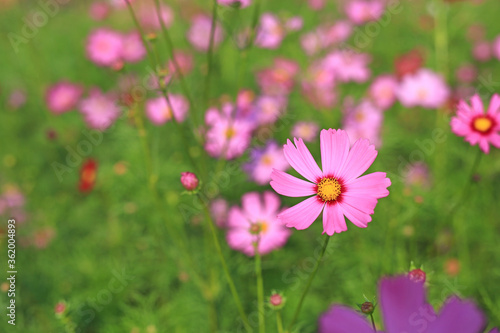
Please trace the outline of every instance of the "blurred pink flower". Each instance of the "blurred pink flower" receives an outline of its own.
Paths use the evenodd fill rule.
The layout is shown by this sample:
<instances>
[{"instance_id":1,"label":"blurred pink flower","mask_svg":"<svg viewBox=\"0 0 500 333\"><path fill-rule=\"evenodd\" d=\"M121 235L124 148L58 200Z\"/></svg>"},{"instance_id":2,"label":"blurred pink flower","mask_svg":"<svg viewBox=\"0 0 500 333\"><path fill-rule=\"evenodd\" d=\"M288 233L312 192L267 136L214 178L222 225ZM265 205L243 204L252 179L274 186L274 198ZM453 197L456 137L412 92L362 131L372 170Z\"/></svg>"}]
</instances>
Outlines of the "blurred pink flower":
<instances>
[{"instance_id":1,"label":"blurred pink flower","mask_svg":"<svg viewBox=\"0 0 500 333\"><path fill-rule=\"evenodd\" d=\"M309 7L314 10L320 10L324 8L326 1L327 0L307 0L308 2Z\"/></svg>"},{"instance_id":2,"label":"blurred pink flower","mask_svg":"<svg viewBox=\"0 0 500 333\"><path fill-rule=\"evenodd\" d=\"M293 126L291 133L292 136L295 137L303 139L306 142L311 142L315 140L317 138L319 127L316 123L312 122L308 122L300 121Z\"/></svg>"},{"instance_id":3,"label":"blurred pink flower","mask_svg":"<svg viewBox=\"0 0 500 333\"><path fill-rule=\"evenodd\" d=\"M113 94L104 94L100 89L96 88L90 92L88 97L82 100L79 105L79 110L84 116L85 121L89 127L100 130L104 130L111 126L120 115L121 111Z\"/></svg>"},{"instance_id":4,"label":"blurred pink flower","mask_svg":"<svg viewBox=\"0 0 500 333\"><path fill-rule=\"evenodd\" d=\"M255 256L255 251L254 244L257 244L257 249L260 255L264 255L276 249L283 247L291 234L291 231L280 224L276 217L280 210L281 203L279 197L272 192L266 191L261 195L256 192L245 193L242 198L242 208L234 205L229 212L227 239L229 246L234 249L242 252L249 256Z\"/></svg>"},{"instance_id":5,"label":"blurred pink flower","mask_svg":"<svg viewBox=\"0 0 500 333\"><path fill-rule=\"evenodd\" d=\"M286 102L285 98L278 96L265 96L265 95L257 98L251 111L256 115L256 120L259 125L263 125L275 123L278 119L284 112L286 108Z\"/></svg>"},{"instance_id":6,"label":"blurred pink flower","mask_svg":"<svg viewBox=\"0 0 500 333\"><path fill-rule=\"evenodd\" d=\"M398 83L396 78L391 75L381 75L376 78L371 85L369 90L369 94L376 106L382 110L386 110L392 106L396 100L396 92L398 87Z\"/></svg>"},{"instance_id":7,"label":"blurred pink flower","mask_svg":"<svg viewBox=\"0 0 500 333\"><path fill-rule=\"evenodd\" d=\"M490 149L489 144L491 144L497 148L500 148L500 96L496 93L491 99L487 112L485 114L483 103L479 95L475 94L470 101L470 105L463 100L459 102L456 116L451 119L451 126L453 133L459 136L465 137L465 141L469 142L472 146L478 144L481 149L484 153L488 154Z\"/></svg>"},{"instance_id":8,"label":"blurred pink flower","mask_svg":"<svg viewBox=\"0 0 500 333\"><path fill-rule=\"evenodd\" d=\"M252 0L217 0L218 4L221 5L228 5L230 6L239 4L240 8L244 8L249 6L251 4Z\"/></svg>"},{"instance_id":9,"label":"blurred pink flower","mask_svg":"<svg viewBox=\"0 0 500 333\"><path fill-rule=\"evenodd\" d=\"M172 119L172 113L178 122L183 122L186 118L189 107L189 103L185 97L181 95L169 94L169 100L173 109L172 111L167 102L167 101L163 96L151 99L146 102L146 114L152 123L156 125L161 125Z\"/></svg>"},{"instance_id":10,"label":"blurred pink flower","mask_svg":"<svg viewBox=\"0 0 500 333\"><path fill-rule=\"evenodd\" d=\"M61 81L49 87L49 88L46 92L45 98L48 109L55 114L60 114L71 110L75 108L83 92L83 88L79 85L75 84L65 81Z\"/></svg>"},{"instance_id":11,"label":"blurred pink flower","mask_svg":"<svg viewBox=\"0 0 500 333\"><path fill-rule=\"evenodd\" d=\"M352 140L367 139L377 147L381 146L380 132L383 121L383 111L376 107L369 100L364 100L358 105L349 110L347 110L343 120L343 128Z\"/></svg>"},{"instance_id":12,"label":"blurred pink flower","mask_svg":"<svg viewBox=\"0 0 500 333\"><path fill-rule=\"evenodd\" d=\"M271 176L272 180L270 184L275 191L284 196L297 197L312 196L279 214L277 220L289 227L294 227L299 230L308 228L318 217L323 210L323 231L329 235L346 231L347 227L344 216L357 226L363 228L367 227L379 198L385 197L389 195L387 187L391 185L390 179L386 178L386 173L376 172L360 177L370 166L377 156L377 152L367 139L357 140L351 148L348 135L344 130L321 130L320 138L322 171L301 139L294 138L295 147L289 139L284 147L285 157L292 167L309 181L302 180L281 171L273 170Z\"/></svg>"},{"instance_id":13,"label":"blurred pink flower","mask_svg":"<svg viewBox=\"0 0 500 333\"><path fill-rule=\"evenodd\" d=\"M111 66L121 61L123 49L123 39L121 34L112 30L104 28L100 28L91 32L87 40L86 48L88 57L91 61L100 66Z\"/></svg>"},{"instance_id":14,"label":"blurred pink flower","mask_svg":"<svg viewBox=\"0 0 500 333\"><path fill-rule=\"evenodd\" d=\"M161 24L158 19L158 15L156 10L156 6L147 4L147 5L141 7L138 11L138 17L143 27L147 30L161 30ZM174 18L174 14L171 8L164 4L160 4L160 15L164 24L168 28L172 25Z\"/></svg>"},{"instance_id":15,"label":"blurred pink flower","mask_svg":"<svg viewBox=\"0 0 500 333\"><path fill-rule=\"evenodd\" d=\"M483 62L489 61L491 59L492 55L492 46L489 42L485 41L479 41L474 44L472 54L473 52L473 57L477 60Z\"/></svg>"},{"instance_id":16,"label":"blurred pink flower","mask_svg":"<svg viewBox=\"0 0 500 333\"><path fill-rule=\"evenodd\" d=\"M237 112L236 117L250 119L256 117L253 113L254 110L253 105L256 97L254 91L247 89L239 90L236 104L237 108Z\"/></svg>"},{"instance_id":17,"label":"blurred pink flower","mask_svg":"<svg viewBox=\"0 0 500 333\"><path fill-rule=\"evenodd\" d=\"M54 231L56 230L51 227L45 227L45 228L37 230L33 236L33 245L39 249L43 249L47 247L55 236L56 232Z\"/></svg>"},{"instance_id":18,"label":"blurred pink flower","mask_svg":"<svg viewBox=\"0 0 500 333\"><path fill-rule=\"evenodd\" d=\"M442 76L428 69L420 69L418 72L412 75L406 75L402 80L397 92L398 100L406 107L411 107L420 106L431 109L438 108L444 105L447 101L450 95L450 89L446 84Z\"/></svg>"},{"instance_id":19,"label":"blurred pink flower","mask_svg":"<svg viewBox=\"0 0 500 333\"><path fill-rule=\"evenodd\" d=\"M456 71L456 77L459 82L464 83L470 83L474 82L477 78L478 73L477 69L474 65L470 64L464 64L459 67Z\"/></svg>"},{"instance_id":20,"label":"blurred pink flower","mask_svg":"<svg viewBox=\"0 0 500 333\"><path fill-rule=\"evenodd\" d=\"M193 56L189 53L182 51L178 50L174 51L174 57L181 73L184 76L190 73L193 67ZM175 74L177 69L176 68L174 63L172 59L170 59L168 63L168 67L169 71L173 74Z\"/></svg>"},{"instance_id":21,"label":"blurred pink flower","mask_svg":"<svg viewBox=\"0 0 500 333\"><path fill-rule=\"evenodd\" d=\"M133 63L141 61L146 55L146 50L143 44L140 34L136 32L133 32L123 36L123 44L121 57L125 62Z\"/></svg>"},{"instance_id":22,"label":"blurred pink flower","mask_svg":"<svg viewBox=\"0 0 500 333\"><path fill-rule=\"evenodd\" d=\"M371 72L368 65L372 58L367 54L356 53L348 50L342 50L340 51L335 51L329 54L324 60L327 67L336 74L337 79L342 82L346 82L353 81L359 83L367 81L371 77Z\"/></svg>"},{"instance_id":23,"label":"blurred pink flower","mask_svg":"<svg viewBox=\"0 0 500 333\"><path fill-rule=\"evenodd\" d=\"M283 26L278 17L270 13L265 13L261 16L255 43L255 45L262 48L272 49L276 49L280 46L282 41L285 36L285 31Z\"/></svg>"},{"instance_id":24,"label":"blurred pink flower","mask_svg":"<svg viewBox=\"0 0 500 333\"><path fill-rule=\"evenodd\" d=\"M26 92L24 90L20 89L14 89L9 96L8 102L7 103L10 108L16 110L20 108L25 105L27 98Z\"/></svg>"},{"instance_id":25,"label":"blurred pink flower","mask_svg":"<svg viewBox=\"0 0 500 333\"><path fill-rule=\"evenodd\" d=\"M431 184L429 168L425 163L421 162L412 163L406 171L404 175L405 184L408 186L416 186L426 188L430 187Z\"/></svg>"},{"instance_id":26,"label":"blurred pink flower","mask_svg":"<svg viewBox=\"0 0 500 333\"><path fill-rule=\"evenodd\" d=\"M265 95L286 95L290 93L294 85L294 80L299 70L298 64L294 61L282 58L276 58L272 67L261 70L256 74L258 83L260 88Z\"/></svg>"},{"instance_id":27,"label":"blurred pink flower","mask_svg":"<svg viewBox=\"0 0 500 333\"><path fill-rule=\"evenodd\" d=\"M243 168L248 174L251 179L260 185L266 185L271 179L271 172L275 169L282 171L288 170L289 165L284 156L282 148L278 146L275 141L269 141L264 147L254 148L250 151L250 161L243 166Z\"/></svg>"},{"instance_id":28,"label":"blurred pink flower","mask_svg":"<svg viewBox=\"0 0 500 333\"><path fill-rule=\"evenodd\" d=\"M299 16L294 16L287 20L285 23L286 30L292 32L301 30L303 26L304 22L303 23L303 18Z\"/></svg>"},{"instance_id":29,"label":"blurred pink flower","mask_svg":"<svg viewBox=\"0 0 500 333\"><path fill-rule=\"evenodd\" d=\"M362 0L352 0L347 3L345 10L348 17L352 22L359 25L370 21L374 21L380 19L384 12L384 2L379 0L372 0L368 1Z\"/></svg>"},{"instance_id":30,"label":"blurred pink flower","mask_svg":"<svg viewBox=\"0 0 500 333\"><path fill-rule=\"evenodd\" d=\"M208 50L210 42L210 36L212 24L211 22L211 18L205 15L198 15L193 18L190 28L188 32L187 37L189 41L196 50L204 52ZM223 38L223 31L219 23L217 21L214 34L214 49L222 42Z\"/></svg>"},{"instance_id":31,"label":"blurred pink flower","mask_svg":"<svg viewBox=\"0 0 500 333\"><path fill-rule=\"evenodd\" d=\"M301 35L300 39L300 43L302 48L307 55L312 56L319 52L319 51L323 49L323 41L321 38L322 36L316 31L312 31Z\"/></svg>"},{"instance_id":32,"label":"blurred pink flower","mask_svg":"<svg viewBox=\"0 0 500 333\"><path fill-rule=\"evenodd\" d=\"M91 5L89 10L89 14L92 19L96 21L101 21L105 19L109 16L110 10L110 8L109 4L103 1L94 1Z\"/></svg>"},{"instance_id":33,"label":"blurred pink flower","mask_svg":"<svg viewBox=\"0 0 500 333\"><path fill-rule=\"evenodd\" d=\"M222 228L226 227L227 223L228 211L229 209L227 201L221 198L219 198L212 201L210 206L210 210L213 218L214 218L215 222L218 227Z\"/></svg>"},{"instance_id":34,"label":"blurred pink flower","mask_svg":"<svg viewBox=\"0 0 500 333\"><path fill-rule=\"evenodd\" d=\"M500 35L498 36L497 36L493 42L492 47L493 51L493 55L499 60L500 60Z\"/></svg>"},{"instance_id":35,"label":"blurred pink flower","mask_svg":"<svg viewBox=\"0 0 500 333\"><path fill-rule=\"evenodd\" d=\"M229 103L222 106L222 112L215 108L208 109L205 115L205 121L209 128L206 135L205 149L211 157L222 157L226 159L232 159L242 155L250 144L251 134L254 127L253 123L243 119L235 118L234 106Z\"/></svg>"}]
</instances>

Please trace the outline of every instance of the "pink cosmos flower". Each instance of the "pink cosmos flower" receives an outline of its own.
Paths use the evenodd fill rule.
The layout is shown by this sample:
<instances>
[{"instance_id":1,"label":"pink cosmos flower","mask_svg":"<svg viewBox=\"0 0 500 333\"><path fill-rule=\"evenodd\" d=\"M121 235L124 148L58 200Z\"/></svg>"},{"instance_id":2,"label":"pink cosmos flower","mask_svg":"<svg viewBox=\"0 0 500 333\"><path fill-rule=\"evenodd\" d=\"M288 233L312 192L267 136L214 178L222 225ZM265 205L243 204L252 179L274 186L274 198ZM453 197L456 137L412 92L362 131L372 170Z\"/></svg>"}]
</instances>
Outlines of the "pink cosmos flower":
<instances>
[{"instance_id":1,"label":"pink cosmos flower","mask_svg":"<svg viewBox=\"0 0 500 333\"><path fill-rule=\"evenodd\" d=\"M210 206L210 210L211 214L214 219L216 224L219 228L223 228L226 227L227 223L228 211L229 209L227 201L221 198L219 198L212 201Z\"/></svg>"},{"instance_id":2,"label":"pink cosmos flower","mask_svg":"<svg viewBox=\"0 0 500 333\"><path fill-rule=\"evenodd\" d=\"M253 123L243 119L234 117L234 108L232 104L228 103L222 106L222 111L212 108L208 110L205 115L205 121L209 128L206 133L205 149L211 157L222 157L226 159L232 159L242 155L250 144L252 131L254 127Z\"/></svg>"},{"instance_id":3,"label":"pink cosmos flower","mask_svg":"<svg viewBox=\"0 0 500 333\"><path fill-rule=\"evenodd\" d=\"M474 65L470 64L464 64L459 67L456 71L456 77L459 82L464 83L470 83L474 82L477 78L478 74L477 68Z\"/></svg>"},{"instance_id":4,"label":"pink cosmos flower","mask_svg":"<svg viewBox=\"0 0 500 333\"><path fill-rule=\"evenodd\" d=\"M347 109L343 121L343 127L351 139L355 140L363 138L367 139L377 147L381 146L380 132L383 121L383 111L373 105L373 103L367 100L363 100L359 105Z\"/></svg>"},{"instance_id":5,"label":"pink cosmos flower","mask_svg":"<svg viewBox=\"0 0 500 333\"><path fill-rule=\"evenodd\" d=\"M353 0L348 3L345 9L347 15L352 22L356 24L363 24L370 21L378 20L383 15L384 11L384 2L376 0L367 1L361 0Z\"/></svg>"},{"instance_id":6,"label":"pink cosmos flower","mask_svg":"<svg viewBox=\"0 0 500 333\"><path fill-rule=\"evenodd\" d=\"M239 5L241 9L242 8L248 7L251 4L252 0L217 0L218 4L221 5L232 6Z\"/></svg>"},{"instance_id":7,"label":"pink cosmos flower","mask_svg":"<svg viewBox=\"0 0 500 333\"><path fill-rule=\"evenodd\" d=\"M249 256L255 255L255 249L254 244L257 244L257 249L259 254L264 255L284 246L290 235L291 231L280 224L276 216L279 212L281 203L279 197L270 191L266 191L261 195L256 192L252 192L245 194L242 198L242 208L235 206L230 209L229 214L227 240L230 247L234 249L242 252Z\"/></svg>"},{"instance_id":8,"label":"pink cosmos flower","mask_svg":"<svg viewBox=\"0 0 500 333\"><path fill-rule=\"evenodd\" d=\"M308 0L308 4L311 9L316 10L321 10L325 5L326 1L324 0Z\"/></svg>"},{"instance_id":9,"label":"pink cosmos flower","mask_svg":"<svg viewBox=\"0 0 500 333\"><path fill-rule=\"evenodd\" d=\"M303 34L300 38L300 42L301 46L304 51L308 56L312 56L319 52L323 47L323 42L321 38L321 36L317 31L313 31Z\"/></svg>"},{"instance_id":10,"label":"pink cosmos flower","mask_svg":"<svg viewBox=\"0 0 500 333\"><path fill-rule=\"evenodd\" d=\"M172 119L172 113L178 122L183 122L186 118L189 107L189 103L186 98L181 95L169 94L169 98L173 111L169 106L166 99L162 96L157 98L151 99L146 102L146 114L152 123L156 125L161 125Z\"/></svg>"},{"instance_id":11,"label":"pink cosmos flower","mask_svg":"<svg viewBox=\"0 0 500 333\"><path fill-rule=\"evenodd\" d=\"M81 101L79 105L79 110L84 116L86 122L89 127L100 130L104 130L113 124L115 120L120 116L121 111L117 103L115 96L111 94L105 94L100 90L96 88L91 91L89 96Z\"/></svg>"},{"instance_id":12,"label":"pink cosmos flower","mask_svg":"<svg viewBox=\"0 0 500 333\"><path fill-rule=\"evenodd\" d=\"M428 188L431 186L431 182L429 168L425 163L421 162L417 162L410 165L406 171L404 175L405 184L408 186L415 186L419 187Z\"/></svg>"},{"instance_id":13,"label":"pink cosmos flower","mask_svg":"<svg viewBox=\"0 0 500 333\"><path fill-rule=\"evenodd\" d=\"M318 132L319 128L317 124L313 122L297 122L293 127L291 133L292 137L297 137L302 139L306 142L311 142L315 140L318 134Z\"/></svg>"},{"instance_id":14,"label":"pink cosmos flower","mask_svg":"<svg viewBox=\"0 0 500 333\"><path fill-rule=\"evenodd\" d=\"M302 93L311 104L320 109L327 109L333 107L337 99L336 84L336 75L332 69L328 66L324 60L320 60L312 63L310 67L307 70L305 77L302 82Z\"/></svg>"},{"instance_id":15,"label":"pink cosmos flower","mask_svg":"<svg viewBox=\"0 0 500 333\"><path fill-rule=\"evenodd\" d=\"M294 80L299 70L299 65L294 61L283 58L275 58L272 68L267 68L257 72L257 81L262 92L266 95L286 95L290 93L294 85Z\"/></svg>"},{"instance_id":16,"label":"pink cosmos flower","mask_svg":"<svg viewBox=\"0 0 500 333\"><path fill-rule=\"evenodd\" d=\"M431 109L438 108L444 105L447 101L450 95L450 90L441 76L428 69L421 69L413 75L406 75L402 81L397 92L398 99L405 107L411 107L420 106Z\"/></svg>"},{"instance_id":17,"label":"pink cosmos flower","mask_svg":"<svg viewBox=\"0 0 500 333\"><path fill-rule=\"evenodd\" d=\"M193 56L190 54L186 52L176 50L175 52L174 50L174 57L181 73L184 76L188 74L192 70L193 66ZM171 58L168 63L168 67L170 72L174 74L176 73L176 67Z\"/></svg>"},{"instance_id":18,"label":"pink cosmos flower","mask_svg":"<svg viewBox=\"0 0 500 333\"><path fill-rule=\"evenodd\" d=\"M249 162L242 167L249 175L251 179L260 185L266 185L271 179L271 174L274 168L280 171L286 171L289 167L289 165L285 158L283 151L274 141L269 141L264 147L251 149Z\"/></svg>"},{"instance_id":19,"label":"pink cosmos flower","mask_svg":"<svg viewBox=\"0 0 500 333\"><path fill-rule=\"evenodd\" d=\"M500 96L497 94L493 95L486 113L484 113L484 107L480 97L476 94L470 99L471 105L462 100L458 103L457 115L451 119L451 126L452 130L456 135L464 137L466 141L473 145L479 144L479 146L484 153L488 154L490 149L489 145L490 143L497 148L500 148Z\"/></svg>"},{"instance_id":20,"label":"pink cosmos flower","mask_svg":"<svg viewBox=\"0 0 500 333\"><path fill-rule=\"evenodd\" d=\"M83 92L83 88L80 86L66 81L62 81L53 85L47 90L45 98L48 109L55 114L60 114L71 110L75 107L79 100Z\"/></svg>"},{"instance_id":21,"label":"pink cosmos flower","mask_svg":"<svg viewBox=\"0 0 500 333\"><path fill-rule=\"evenodd\" d=\"M110 8L108 4L106 2L100 1L96 1L91 4L89 11L90 16L93 20L97 21L101 21L107 18L110 12Z\"/></svg>"},{"instance_id":22,"label":"pink cosmos flower","mask_svg":"<svg viewBox=\"0 0 500 333\"><path fill-rule=\"evenodd\" d=\"M197 51L204 52L208 50L210 42L210 36L212 23L211 22L211 18L205 15L197 15L192 21L192 23L187 35L188 40L193 46ZM216 47L222 42L223 38L223 32L221 27L219 23L216 23L214 35L214 47Z\"/></svg>"},{"instance_id":23,"label":"pink cosmos flower","mask_svg":"<svg viewBox=\"0 0 500 333\"><path fill-rule=\"evenodd\" d=\"M326 66L335 73L337 78L342 82L348 82L353 81L359 83L367 81L371 77L371 72L368 65L372 58L367 54L356 53L348 50L342 50L340 51L335 51L329 54L324 60Z\"/></svg>"},{"instance_id":24,"label":"pink cosmos flower","mask_svg":"<svg viewBox=\"0 0 500 333\"><path fill-rule=\"evenodd\" d=\"M390 179L386 177L386 173L376 172L360 177L369 167L377 156L377 152L367 139L358 139L351 148L348 135L344 130L321 130L320 138L322 171L318 166L311 154L301 139L294 138L295 146L289 139L284 146L284 153L287 160L294 169L309 181L305 181L278 170L273 170L270 184L275 191L282 195L293 197L312 196L279 214L277 219L288 227L294 227L299 230L308 228L323 211L323 231L329 235L346 231L347 227L344 216L358 227L365 228L372 219L370 215L373 214L379 198L386 197L389 193L387 187L391 185Z\"/></svg>"},{"instance_id":25,"label":"pink cosmos flower","mask_svg":"<svg viewBox=\"0 0 500 333\"><path fill-rule=\"evenodd\" d=\"M121 34L112 30L103 28L92 31L88 38L86 48L88 57L91 61L100 66L111 66L122 60L121 59L123 46L123 39Z\"/></svg>"},{"instance_id":26,"label":"pink cosmos flower","mask_svg":"<svg viewBox=\"0 0 500 333\"><path fill-rule=\"evenodd\" d=\"M142 60L146 55L146 50L142 41L140 34L136 32L131 33L123 36L123 43L122 48L121 59L127 62L132 63L138 62Z\"/></svg>"},{"instance_id":27,"label":"pink cosmos flower","mask_svg":"<svg viewBox=\"0 0 500 333\"><path fill-rule=\"evenodd\" d=\"M292 32L298 31L302 29L304 22L303 23L303 18L299 16L296 16L292 17L286 21L285 26L287 31Z\"/></svg>"},{"instance_id":28,"label":"pink cosmos flower","mask_svg":"<svg viewBox=\"0 0 500 333\"><path fill-rule=\"evenodd\" d=\"M142 25L146 30L153 31L161 29L161 24L158 19L158 15L156 10L156 6L148 4L140 8L138 12L138 17ZM164 4L160 4L160 15L164 24L168 28L172 25L174 18L174 14L171 8Z\"/></svg>"},{"instance_id":29,"label":"pink cosmos flower","mask_svg":"<svg viewBox=\"0 0 500 333\"><path fill-rule=\"evenodd\" d=\"M386 110L391 107L394 103L396 99L396 93L398 85L397 79L391 75L382 75L377 77L371 85L369 90L369 94L371 98L374 102L376 106L382 110Z\"/></svg>"},{"instance_id":30,"label":"pink cosmos flower","mask_svg":"<svg viewBox=\"0 0 500 333\"><path fill-rule=\"evenodd\" d=\"M473 50L472 52L475 59L482 62L485 62L490 60L492 56L492 46L489 42L485 41L477 41L473 46Z\"/></svg>"},{"instance_id":31,"label":"pink cosmos flower","mask_svg":"<svg viewBox=\"0 0 500 333\"><path fill-rule=\"evenodd\" d=\"M256 114L256 121L259 125L263 125L275 123L278 119L283 113L286 107L286 101L283 97L273 96L261 96L257 98L252 111L255 116Z\"/></svg>"},{"instance_id":32,"label":"pink cosmos flower","mask_svg":"<svg viewBox=\"0 0 500 333\"><path fill-rule=\"evenodd\" d=\"M270 13L264 13L261 17L256 38L255 45L262 48L271 49L275 49L279 47L285 35L285 31L283 26L279 19L274 15Z\"/></svg>"}]
</instances>

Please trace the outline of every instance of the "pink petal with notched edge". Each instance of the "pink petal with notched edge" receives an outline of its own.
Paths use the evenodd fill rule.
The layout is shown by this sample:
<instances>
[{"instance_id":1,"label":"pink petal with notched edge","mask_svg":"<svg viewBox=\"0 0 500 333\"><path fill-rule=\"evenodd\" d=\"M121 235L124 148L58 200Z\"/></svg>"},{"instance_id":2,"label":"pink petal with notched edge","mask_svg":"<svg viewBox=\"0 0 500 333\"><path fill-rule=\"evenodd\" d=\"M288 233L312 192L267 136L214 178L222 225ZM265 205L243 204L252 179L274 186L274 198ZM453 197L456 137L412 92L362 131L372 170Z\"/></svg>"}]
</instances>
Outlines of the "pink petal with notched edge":
<instances>
[{"instance_id":1,"label":"pink petal with notched edge","mask_svg":"<svg viewBox=\"0 0 500 333\"><path fill-rule=\"evenodd\" d=\"M303 143L302 139L295 139L295 143L302 147L301 151L294 146L290 140L287 140L287 144L284 145L284 151L285 157L290 165L300 174L304 177L312 182L316 182L322 175L321 171L307 149ZM308 154L303 154L306 150Z\"/></svg>"},{"instance_id":2,"label":"pink petal with notched edge","mask_svg":"<svg viewBox=\"0 0 500 333\"><path fill-rule=\"evenodd\" d=\"M470 100L472 108L472 109L475 113L479 113L483 114L484 113L484 109L482 101L479 95L477 94L473 95Z\"/></svg>"},{"instance_id":3,"label":"pink petal with notched edge","mask_svg":"<svg viewBox=\"0 0 500 333\"><path fill-rule=\"evenodd\" d=\"M320 135L321 155L323 174L326 176L338 176L348 156L350 144L349 138L346 131L329 129L330 130L322 130Z\"/></svg>"},{"instance_id":4,"label":"pink petal with notched edge","mask_svg":"<svg viewBox=\"0 0 500 333\"><path fill-rule=\"evenodd\" d=\"M338 204L340 206L343 213L352 223L358 227L362 228L366 228L368 224L372 219L370 215L361 211L358 209L345 202L342 202Z\"/></svg>"},{"instance_id":5,"label":"pink petal with notched edge","mask_svg":"<svg viewBox=\"0 0 500 333\"><path fill-rule=\"evenodd\" d=\"M339 175L340 178L347 182L353 179L358 177L366 171L371 165L377 156L377 152L374 145L370 145L369 140L365 139L358 139L354 144L350 150L346 161Z\"/></svg>"},{"instance_id":6,"label":"pink petal with notched edge","mask_svg":"<svg viewBox=\"0 0 500 333\"><path fill-rule=\"evenodd\" d=\"M270 183L271 187L279 194L291 197L301 197L316 194L315 184L310 183L306 181L299 179L284 172L279 170L273 169L271 176L272 181Z\"/></svg>"},{"instance_id":7,"label":"pink petal with notched edge","mask_svg":"<svg viewBox=\"0 0 500 333\"><path fill-rule=\"evenodd\" d=\"M338 204L326 204L323 213L323 225L324 233L327 233L327 235L331 236L335 233L339 233L347 230L347 228L345 220L344 215Z\"/></svg>"},{"instance_id":8,"label":"pink petal with notched edge","mask_svg":"<svg viewBox=\"0 0 500 333\"><path fill-rule=\"evenodd\" d=\"M397 277L382 278L379 287L379 296L386 332L403 332L416 333L416 326L422 318L427 318L428 321L437 319L431 306L426 303L424 284L421 282L414 282L404 275Z\"/></svg>"},{"instance_id":9,"label":"pink petal with notched edge","mask_svg":"<svg viewBox=\"0 0 500 333\"><path fill-rule=\"evenodd\" d=\"M322 315L319 320L319 333L374 333L372 328L363 316L362 316L355 311L346 307L338 305L334 305L330 310Z\"/></svg>"},{"instance_id":10,"label":"pink petal with notched edge","mask_svg":"<svg viewBox=\"0 0 500 333\"><path fill-rule=\"evenodd\" d=\"M242 198L242 206L245 213L252 222L256 222L261 214L261 203L259 195L257 192L249 192L251 193L246 193Z\"/></svg>"},{"instance_id":11,"label":"pink petal with notched edge","mask_svg":"<svg viewBox=\"0 0 500 333\"><path fill-rule=\"evenodd\" d=\"M272 216L274 219L276 213L279 209L281 204L281 202L278 196L274 193L270 191L266 191L265 193L264 191L263 198L264 204L262 212L264 215L269 216L274 215Z\"/></svg>"},{"instance_id":12,"label":"pink petal with notched edge","mask_svg":"<svg viewBox=\"0 0 500 333\"><path fill-rule=\"evenodd\" d=\"M345 183L346 190L345 194L354 195L367 195L378 199L389 195L389 191L387 189L391 184L390 178L386 178L386 173L382 172L375 172L363 176L349 181Z\"/></svg>"},{"instance_id":13,"label":"pink petal with notched edge","mask_svg":"<svg viewBox=\"0 0 500 333\"><path fill-rule=\"evenodd\" d=\"M426 333L460 332L461 333L473 333L482 332L485 327L485 317L473 302L469 301L463 301L455 297L451 297L442 308L436 320L429 323L429 327Z\"/></svg>"},{"instance_id":14,"label":"pink petal with notched edge","mask_svg":"<svg viewBox=\"0 0 500 333\"><path fill-rule=\"evenodd\" d=\"M342 194L342 203L345 203L367 214L373 214L376 206L378 202L377 198L369 195L371 194L355 193L346 193Z\"/></svg>"},{"instance_id":15,"label":"pink petal with notched edge","mask_svg":"<svg viewBox=\"0 0 500 333\"><path fill-rule=\"evenodd\" d=\"M284 211L278 215L278 219L284 224L288 227L294 227L299 230L307 229L317 218L323 209L324 203L319 200L316 196L314 196L305 200L294 206Z\"/></svg>"}]
</instances>

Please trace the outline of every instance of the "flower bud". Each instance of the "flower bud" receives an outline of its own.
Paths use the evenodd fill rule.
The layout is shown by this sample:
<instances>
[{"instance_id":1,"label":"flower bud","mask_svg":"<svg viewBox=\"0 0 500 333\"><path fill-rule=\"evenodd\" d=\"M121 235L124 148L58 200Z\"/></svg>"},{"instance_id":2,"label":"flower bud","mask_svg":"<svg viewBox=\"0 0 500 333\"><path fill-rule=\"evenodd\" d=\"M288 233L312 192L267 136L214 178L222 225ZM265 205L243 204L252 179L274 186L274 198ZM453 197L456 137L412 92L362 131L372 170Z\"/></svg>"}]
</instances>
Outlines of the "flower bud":
<instances>
[{"instance_id":1,"label":"flower bud","mask_svg":"<svg viewBox=\"0 0 500 333\"><path fill-rule=\"evenodd\" d=\"M414 282L425 282L426 280L426 274L423 270L419 269L414 269L409 272L408 277Z\"/></svg>"},{"instance_id":2,"label":"flower bud","mask_svg":"<svg viewBox=\"0 0 500 333\"><path fill-rule=\"evenodd\" d=\"M195 190L198 186L199 185L199 181L197 177L194 173L188 172L182 172L181 175L181 179L180 179L183 186L186 190L191 191Z\"/></svg>"},{"instance_id":3,"label":"flower bud","mask_svg":"<svg viewBox=\"0 0 500 333\"><path fill-rule=\"evenodd\" d=\"M54 308L54 313L59 316L63 314L66 310L67 308L66 303L61 301L56 304Z\"/></svg>"},{"instance_id":4,"label":"flower bud","mask_svg":"<svg viewBox=\"0 0 500 333\"><path fill-rule=\"evenodd\" d=\"M366 301L368 302L364 302L360 307L362 313L363 312L365 314L372 314L375 308L375 305L374 307L373 303Z\"/></svg>"},{"instance_id":5,"label":"flower bud","mask_svg":"<svg viewBox=\"0 0 500 333\"><path fill-rule=\"evenodd\" d=\"M286 299L282 296L282 294L275 291L274 290L271 294L271 295L269 298L269 304L271 308L275 310L279 310L283 308L285 304Z\"/></svg>"}]
</instances>

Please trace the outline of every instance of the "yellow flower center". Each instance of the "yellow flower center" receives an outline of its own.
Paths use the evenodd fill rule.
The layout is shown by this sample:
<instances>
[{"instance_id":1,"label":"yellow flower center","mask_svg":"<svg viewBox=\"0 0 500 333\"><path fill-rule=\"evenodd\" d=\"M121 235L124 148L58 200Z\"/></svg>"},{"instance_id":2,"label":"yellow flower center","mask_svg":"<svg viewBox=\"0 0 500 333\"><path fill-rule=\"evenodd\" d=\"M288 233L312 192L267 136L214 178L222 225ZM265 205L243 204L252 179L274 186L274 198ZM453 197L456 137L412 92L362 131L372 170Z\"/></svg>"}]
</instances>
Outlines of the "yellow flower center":
<instances>
[{"instance_id":1,"label":"yellow flower center","mask_svg":"<svg viewBox=\"0 0 500 333\"><path fill-rule=\"evenodd\" d=\"M341 193L342 186L340 184L335 178L323 178L319 183L317 187L317 193L320 198L325 202L333 201L337 199Z\"/></svg>"},{"instance_id":2,"label":"yellow flower center","mask_svg":"<svg viewBox=\"0 0 500 333\"><path fill-rule=\"evenodd\" d=\"M259 222L257 222L252 224L250 227L250 233L256 235L267 232L267 231L269 227L267 222L263 221Z\"/></svg>"},{"instance_id":3,"label":"yellow flower center","mask_svg":"<svg viewBox=\"0 0 500 333\"><path fill-rule=\"evenodd\" d=\"M227 129L226 130L226 136L229 140L230 139L235 136L236 132L235 132L234 128L230 127Z\"/></svg>"},{"instance_id":4,"label":"yellow flower center","mask_svg":"<svg viewBox=\"0 0 500 333\"><path fill-rule=\"evenodd\" d=\"M272 157L268 155L264 155L261 160L263 164L267 166L271 166L273 163L273 159Z\"/></svg>"},{"instance_id":5,"label":"yellow flower center","mask_svg":"<svg viewBox=\"0 0 500 333\"><path fill-rule=\"evenodd\" d=\"M488 117L484 116L476 118L473 122L473 125L474 129L480 132L484 132L482 133L488 132L491 128L493 124L491 119Z\"/></svg>"}]
</instances>

